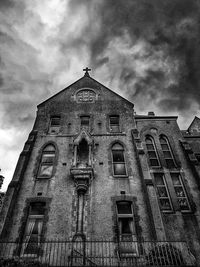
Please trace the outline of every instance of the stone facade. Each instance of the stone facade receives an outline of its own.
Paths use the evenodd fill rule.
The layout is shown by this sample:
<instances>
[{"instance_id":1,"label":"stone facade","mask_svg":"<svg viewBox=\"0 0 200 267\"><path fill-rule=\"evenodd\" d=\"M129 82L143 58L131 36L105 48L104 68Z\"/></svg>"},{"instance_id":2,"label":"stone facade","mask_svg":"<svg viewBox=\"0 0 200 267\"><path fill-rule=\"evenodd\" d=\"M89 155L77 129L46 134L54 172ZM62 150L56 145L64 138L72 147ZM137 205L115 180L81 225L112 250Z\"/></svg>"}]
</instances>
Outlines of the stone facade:
<instances>
[{"instance_id":1,"label":"stone facade","mask_svg":"<svg viewBox=\"0 0 200 267\"><path fill-rule=\"evenodd\" d=\"M34 217L35 203L44 203L37 218L41 227L40 235L43 240L55 239L70 240L80 236L89 240L131 238L135 241L151 240L158 241L179 241L183 239L187 241L194 256L198 259L198 252L200 248L200 213L199 176L200 166L194 152L196 142L200 145L200 136L192 133L181 132L176 122L177 117L167 117L156 116L152 113L146 116L136 115L134 111L134 105L93 79L87 73L84 77L39 105L33 129L30 134L20 155L14 175L7 191L0 219L0 226L1 238L5 240L22 241L27 231L27 221ZM195 129L199 129L195 123ZM124 211L120 210L125 207Z\"/></svg>"}]
</instances>

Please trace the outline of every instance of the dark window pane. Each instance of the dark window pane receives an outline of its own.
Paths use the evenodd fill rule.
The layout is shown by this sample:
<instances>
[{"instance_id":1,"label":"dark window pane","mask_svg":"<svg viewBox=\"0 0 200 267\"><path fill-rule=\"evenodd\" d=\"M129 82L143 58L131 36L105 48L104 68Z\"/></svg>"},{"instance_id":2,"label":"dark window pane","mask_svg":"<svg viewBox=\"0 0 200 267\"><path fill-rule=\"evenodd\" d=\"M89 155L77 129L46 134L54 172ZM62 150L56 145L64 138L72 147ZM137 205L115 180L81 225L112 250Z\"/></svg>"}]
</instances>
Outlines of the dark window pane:
<instances>
[{"instance_id":1,"label":"dark window pane","mask_svg":"<svg viewBox=\"0 0 200 267\"><path fill-rule=\"evenodd\" d=\"M152 166L159 166L158 155L157 157L156 151L154 146L153 141L151 138L147 137L145 141L146 141L146 145L149 159L151 167Z\"/></svg>"},{"instance_id":2,"label":"dark window pane","mask_svg":"<svg viewBox=\"0 0 200 267\"><path fill-rule=\"evenodd\" d=\"M150 138L146 138L146 144L152 144L153 143L151 139Z\"/></svg>"},{"instance_id":3,"label":"dark window pane","mask_svg":"<svg viewBox=\"0 0 200 267\"><path fill-rule=\"evenodd\" d=\"M175 190L177 197L185 197L185 194L182 186L177 186L176 185Z\"/></svg>"},{"instance_id":4,"label":"dark window pane","mask_svg":"<svg viewBox=\"0 0 200 267\"><path fill-rule=\"evenodd\" d=\"M174 168L175 167L174 160L172 159L166 159L166 163L168 168Z\"/></svg>"},{"instance_id":5,"label":"dark window pane","mask_svg":"<svg viewBox=\"0 0 200 267\"><path fill-rule=\"evenodd\" d=\"M172 159L172 156L170 151L163 151L163 153L166 160L167 158Z\"/></svg>"},{"instance_id":6,"label":"dark window pane","mask_svg":"<svg viewBox=\"0 0 200 267\"><path fill-rule=\"evenodd\" d=\"M150 159L150 165L153 166L159 166L159 163L157 159Z\"/></svg>"},{"instance_id":7,"label":"dark window pane","mask_svg":"<svg viewBox=\"0 0 200 267\"><path fill-rule=\"evenodd\" d=\"M31 203L30 206L30 210L29 214L32 215L43 215L45 210L45 204L46 206L45 202L33 202L35 203Z\"/></svg>"},{"instance_id":8,"label":"dark window pane","mask_svg":"<svg viewBox=\"0 0 200 267\"><path fill-rule=\"evenodd\" d=\"M89 121L90 117L88 116L81 116L81 125L84 126L89 126Z\"/></svg>"},{"instance_id":9,"label":"dark window pane","mask_svg":"<svg viewBox=\"0 0 200 267\"><path fill-rule=\"evenodd\" d=\"M180 182L179 174L177 173L171 173L171 177L172 179L173 185L181 185L181 180Z\"/></svg>"},{"instance_id":10,"label":"dark window pane","mask_svg":"<svg viewBox=\"0 0 200 267\"><path fill-rule=\"evenodd\" d=\"M164 210L171 210L171 207L169 199L160 199L161 209Z\"/></svg>"},{"instance_id":11,"label":"dark window pane","mask_svg":"<svg viewBox=\"0 0 200 267\"><path fill-rule=\"evenodd\" d=\"M131 203L129 202L123 201L119 201L121 202L117 202L117 206L118 214L132 214Z\"/></svg>"},{"instance_id":12,"label":"dark window pane","mask_svg":"<svg viewBox=\"0 0 200 267\"><path fill-rule=\"evenodd\" d=\"M149 158L153 159L157 159L157 156L155 151L150 151L148 152Z\"/></svg>"},{"instance_id":13,"label":"dark window pane","mask_svg":"<svg viewBox=\"0 0 200 267\"><path fill-rule=\"evenodd\" d=\"M179 205L182 211L183 210L189 210L190 209L188 205L187 199L185 198L179 198L178 201Z\"/></svg>"},{"instance_id":14,"label":"dark window pane","mask_svg":"<svg viewBox=\"0 0 200 267\"><path fill-rule=\"evenodd\" d=\"M167 144L167 140L163 137L161 137L160 140L161 146L163 144Z\"/></svg>"},{"instance_id":15,"label":"dark window pane","mask_svg":"<svg viewBox=\"0 0 200 267\"><path fill-rule=\"evenodd\" d=\"M113 164L114 170L114 175L126 175L126 173L125 164L123 163L115 163Z\"/></svg>"},{"instance_id":16,"label":"dark window pane","mask_svg":"<svg viewBox=\"0 0 200 267\"><path fill-rule=\"evenodd\" d=\"M120 131L119 124L119 116L111 116L109 117L110 121L110 131L115 132L119 132Z\"/></svg>"},{"instance_id":17,"label":"dark window pane","mask_svg":"<svg viewBox=\"0 0 200 267\"><path fill-rule=\"evenodd\" d=\"M195 155L197 159L198 162L200 162L200 154L198 154L196 153Z\"/></svg>"},{"instance_id":18,"label":"dark window pane","mask_svg":"<svg viewBox=\"0 0 200 267\"><path fill-rule=\"evenodd\" d=\"M156 185L166 185L164 184L163 175L162 174L154 174L155 181Z\"/></svg>"},{"instance_id":19,"label":"dark window pane","mask_svg":"<svg viewBox=\"0 0 200 267\"><path fill-rule=\"evenodd\" d=\"M147 150L154 150L154 148L153 144L147 144Z\"/></svg>"},{"instance_id":20,"label":"dark window pane","mask_svg":"<svg viewBox=\"0 0 200 267\"><path fill-rule=\"evenodd\" d=\"M119 151L115 150L113 152L113 162L124 162L124 158L123 151L117 150Z\"/></svg>"},{"instance_id":21,"label":"dark window pane","mask_svg":"<svg viewBox=\"0 0 200 267\"><path fill-rule=\"evenodd\" d=\"M120 218L121 228L121 234L130 234L132 233L130 224L132 223L130 219L126 218Z\"/></svg>"},{"instance_id":22,"label":"dark window pane","mask_svg":"<svg viewBox=\"0 0 200 267\"><path fill-rule=\"evenodd\" d=\"M163 150L169 150L169 148L167 144L161 144L162 151Z\"/></svg>"},{"instance_id":23,"label":"dark window pane","mask_svg":"<svg viewBox=\"0 0 200 267\"><path fill-rule=\"evenodd\" d=\"M110 125L119 125L119 116L110 116Z\"/></svg>"},{"instance_id":24,"label":"dark window pane","mask_svg":"<svg viewBox=\"0 0 200 267\"><path fill-rule=\"evenodd\" d=\"M51 120L51 127L55 127L60 126L60 117L52 117Z\"/></svg>"},{"instance_id":25,"label":"dark window pane","mask_svg":"<svg viewBox=\"0 0 200 267\"><path fill-rule=\"evenodd\" d=\"M167 192L165 187L159 187L157 188L159 196L160 197L168 197Z\"/></svg>"},{"instance_id":26,"label":"dark window pane","mask_svg":"<svg viewBox=\"0 0 200 267\"><path fill-rule=\"evenodd\" d=\"M43 153L42 159L42 163L53 163L55 155L53 152L53 154L49 154L45 153L44 155Z\"/></svg>"}]
</instances>

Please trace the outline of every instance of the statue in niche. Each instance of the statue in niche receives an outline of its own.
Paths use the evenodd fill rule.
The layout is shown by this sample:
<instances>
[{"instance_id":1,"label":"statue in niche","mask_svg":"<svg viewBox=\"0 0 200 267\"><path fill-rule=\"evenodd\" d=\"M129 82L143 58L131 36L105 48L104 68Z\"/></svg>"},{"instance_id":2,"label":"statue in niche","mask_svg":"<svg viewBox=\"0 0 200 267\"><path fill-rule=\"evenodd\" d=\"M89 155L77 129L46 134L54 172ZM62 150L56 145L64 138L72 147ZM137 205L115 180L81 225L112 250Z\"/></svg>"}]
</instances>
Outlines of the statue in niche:
<instances>
[{"instance_id":1,"label":"statue in niche","mask_svg":"<svg viewBox=\"0 0 200 267\"><path fill-rule=\"evenodd\" d=\"M87 141L84 139L82 139L77 148L77 159L78 167L86 167L88 166L89 156L89 147Z\"/></svg>"}]
</instances>

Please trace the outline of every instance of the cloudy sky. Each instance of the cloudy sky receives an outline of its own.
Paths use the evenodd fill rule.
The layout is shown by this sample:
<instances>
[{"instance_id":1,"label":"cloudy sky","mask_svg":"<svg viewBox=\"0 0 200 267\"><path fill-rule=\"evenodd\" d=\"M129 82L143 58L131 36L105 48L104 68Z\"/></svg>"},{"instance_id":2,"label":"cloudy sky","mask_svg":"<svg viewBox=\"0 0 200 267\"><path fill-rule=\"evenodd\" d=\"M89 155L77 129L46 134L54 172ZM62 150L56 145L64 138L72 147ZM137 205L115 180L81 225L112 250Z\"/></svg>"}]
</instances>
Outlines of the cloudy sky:
<instances>
[{"instance_id":1,"label":"cloudy sky","mask_svg":"<svg viewBox=\"0 0 200 267\"><path fill-rule=\"evenodd\" d=\"M87 66L92 68L91 76L134 103L136 112L142 115L153 110L158 115L178 115L180 128L186 129L195 115L200 116L199 108L200 100L200 1L196 0L59 0L0 0L0 162L1 174L6 177L3 188L5 190L13 174L16 163L25 141L33 125L37 104L64 88L83 75L82 69Z\"/></svg>"}]
</instances>

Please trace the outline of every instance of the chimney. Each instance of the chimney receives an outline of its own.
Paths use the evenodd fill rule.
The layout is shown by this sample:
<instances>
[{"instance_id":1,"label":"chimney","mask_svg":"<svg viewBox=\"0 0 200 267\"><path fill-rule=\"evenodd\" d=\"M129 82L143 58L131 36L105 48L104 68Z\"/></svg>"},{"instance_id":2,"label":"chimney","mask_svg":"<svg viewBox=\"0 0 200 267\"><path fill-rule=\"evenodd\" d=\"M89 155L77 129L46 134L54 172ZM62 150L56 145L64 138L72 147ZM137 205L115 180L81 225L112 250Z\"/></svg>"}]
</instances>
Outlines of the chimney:
<instances>
[{"instance_id":1,"label":"chimney","mask_svg":"<svg viewBox=\"0 0 200 267\"><path fill-rule=\"evenodd\" d=\"M149 111L148 114L148 116L155 116L155 113L153 111Z\"/></svg>"}]
</instances>

